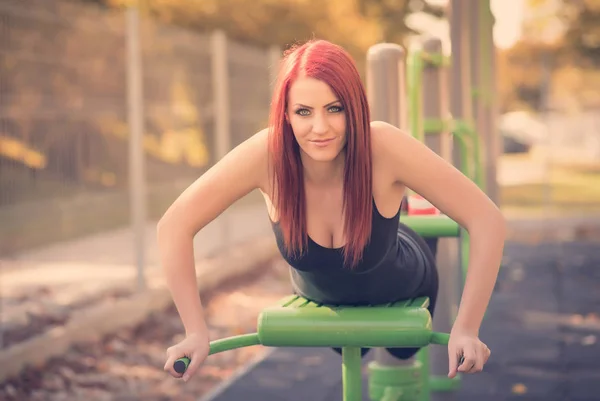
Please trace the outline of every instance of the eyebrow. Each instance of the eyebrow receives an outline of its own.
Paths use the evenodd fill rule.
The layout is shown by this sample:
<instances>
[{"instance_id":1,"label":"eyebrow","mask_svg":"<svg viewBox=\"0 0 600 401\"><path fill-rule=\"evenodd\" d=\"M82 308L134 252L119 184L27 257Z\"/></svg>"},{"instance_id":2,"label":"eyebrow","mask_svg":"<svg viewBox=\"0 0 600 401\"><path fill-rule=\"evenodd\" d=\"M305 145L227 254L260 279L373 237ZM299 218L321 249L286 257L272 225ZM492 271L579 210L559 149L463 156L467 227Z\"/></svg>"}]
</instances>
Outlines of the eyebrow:
<instances>
[{"instance_id":1,"label":"eyebrow","mask_svg":"<svg viewBox=\"0 0 600 401\"><path fill-rule=\"evenodd\" d=\"M336 100L334 101L329 103L324 106L324 107L328 107L336 103L341 103L341 101L340 100ZM312 107L298 103L297 103L293 106L299 106L310 109L314 109Z\"/></svg>"}]
</instances>

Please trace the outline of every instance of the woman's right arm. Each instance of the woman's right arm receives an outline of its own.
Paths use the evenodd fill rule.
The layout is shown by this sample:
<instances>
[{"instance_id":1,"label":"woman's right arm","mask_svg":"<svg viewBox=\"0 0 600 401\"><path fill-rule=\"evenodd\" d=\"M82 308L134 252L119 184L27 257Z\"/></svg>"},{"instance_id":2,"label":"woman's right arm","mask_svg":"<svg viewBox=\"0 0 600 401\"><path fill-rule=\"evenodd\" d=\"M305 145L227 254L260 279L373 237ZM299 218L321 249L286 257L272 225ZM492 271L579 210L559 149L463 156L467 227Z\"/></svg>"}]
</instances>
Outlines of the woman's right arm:
<instances>
[{"instance_id":1,"label":"woman's right arm","mask_svg":"<svg viewBox=\"0 0 600 401\"><path fill-rule=\"evenodd\" d=\"M157 235L160 263L164 272L166 282L185 329L186 336L196 333L206 333L206 327L196 279L193 245L193 238L200 230L217 217L234 202L258 187L264 190L268 175L267 146L267 133L265 129L239 145L220 160L185 190L168 209L160 220L157 227Z\"/></svg>"}]
</instances>

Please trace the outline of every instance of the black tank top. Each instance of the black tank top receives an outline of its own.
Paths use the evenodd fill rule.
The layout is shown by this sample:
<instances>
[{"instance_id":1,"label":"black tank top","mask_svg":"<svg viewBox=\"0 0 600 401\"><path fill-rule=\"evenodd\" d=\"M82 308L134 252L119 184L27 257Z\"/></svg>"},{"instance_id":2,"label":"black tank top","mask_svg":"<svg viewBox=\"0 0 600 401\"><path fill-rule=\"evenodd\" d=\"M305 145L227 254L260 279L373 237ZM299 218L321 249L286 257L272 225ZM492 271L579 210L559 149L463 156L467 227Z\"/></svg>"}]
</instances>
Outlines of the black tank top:
<instances>
[{"instance_id":1,"label":"black tank top","mask_svg":"<svg viewBox=\"0 0 600 401\"><path fill-rule=\"evenodd\" d=\"M307 248L303 254L297 257L289 256L286 252L281 231L278 223L272 223L277 244L282 256L290 266L290 272L294 291L298 294L319 303L339 305L363 305L387 303L415 296L415 292L424 280L426 261L415 240L398 230L401 207L393 218L381 216L373 200L372 205L373 212L371 236L364 250L362 260L352 269L344 265L343 248L327 248L316 243L309 236Z\"/></svg>"}]
</instances>

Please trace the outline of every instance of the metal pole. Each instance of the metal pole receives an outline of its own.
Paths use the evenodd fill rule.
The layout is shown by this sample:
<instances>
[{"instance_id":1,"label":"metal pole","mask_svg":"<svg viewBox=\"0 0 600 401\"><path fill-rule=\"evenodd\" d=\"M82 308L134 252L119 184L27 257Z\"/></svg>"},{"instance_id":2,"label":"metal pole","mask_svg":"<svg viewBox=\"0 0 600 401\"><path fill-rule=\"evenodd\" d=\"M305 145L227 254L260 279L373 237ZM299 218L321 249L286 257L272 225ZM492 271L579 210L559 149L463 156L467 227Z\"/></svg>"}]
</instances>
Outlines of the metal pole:
<instances>
[{"instance_id":1,"label":"metal pole","mask_svg":"<svg viewBox=\"0 0 600 401\"><path fill-rule=\"evenodd\" d=\"M216 146L216 159L218 160L225 156L229 151L231 146L230 133L229 87L229 76L227 48L227 37L223 31L219 30L213 32L211 39L212 51L212 64L214 107L215 130L216 136L215 140Z\"/></svg>"},{"instance_id":2,"label":"metal pole","mask_svg":"<svg viewBox=\"0 0 600 401\"><path fill-rule=\"evenodd\" d=\"M544 50L542 54L541 63L542 74L541 81L541 86L540 90L541 94L541 105L540 109L545 126L548 126L550 106L551 74L551 59L548 51ZM552 203L552 159L553 155L552 148L552 135L547 135L546 146L547 147L544 158L545 185L543 187L543 205L542 209L546 217L550 215Z\"/></svg>"},{"instance_id":3,"label":"metal pole","mask_svg":"<svg viewBox=\"0 0 600 401\"><path fill-rule=\"evenodd\" d=\"M469 46L468 7L462 7L466 4L461 0L450 0L450 30L452 54L451 55L451 100L450 104L452 116L456 119L460 119L468 121L472 121L472 114L471 79L469 58L470 56ZM459 146L453 146L453 164L459 167L460 161Z\"/></svg>"},{"instance_id":4,"label":"metal pole","mask_svg":"<svg viewBox=\"0 0 600 401\"><path fill-rule=\"evenodd\" d=\"M468 8L462 0L450 0L450 25L451 47L452 51L451 56L451 80L450 106L451 112L454 119L463 120L469 122L473 121L472 116L471 76L469 59L470 55L469 46L469 13ZM453 164L456 166L461 166L461 153L458 141L453 138ZM462 277L458 276L455 281L458 294L462 294L462 288L463 282ZM469 256L463 254L462 247L459 247L458 254L459 261ZM461 230L459 241L462 243L465 235L464 230Z\"/></svg>"},{"instance_id":5,"label":"metal pole","mask_svg":"<svg viewBox=\"0 0 600 401\"><path fill-rule=\"evenodd\" d=\"M482 93L481 94L484 106L482 110L483 116L483 131L481 132L484 139L482 143L484 147L483 151L485 163L485 174L486 192L492 201L499 205L499 190L497 180L497 164L499 155L500 141L498 136L497 119L495 116L497 101L495 91L496 80L494 75L496 59L495 54L495 46L493 36L493 29L495 21L491 11L489 0L485 0L480 6L480 11L479 15L481 32L480 39L480 64L481 72L480 76L481 80Z\"/></svg>"},{"instance_id":6,"label":"metal pole","mask_svg":"<svg viewBox=\"0 0 600 401\"><path fill-rule=\"evenodd\" d=\"M470 27L468 36L469 46L469 57L470 79L472 87L470 91L473 121L473 127L478 136L483 147L487 149L488 135L485 129L485 124L486 114L484 110L485 104L484 98L486 91L485 83L482 78L484 72L482 46L485 40L482 36L484 33L484 23L481 19L482 0L472 2L468 8L468 23ZM487 164L486 152L482 152L483 166Z\"/></svg>"},{"instance_id":7,"label":"metal pole","mask_svg":"<svg viewBox=\"0 0 600 401\"><path fill-rule=\"evenodd\" d=\"M481 151L485 180L485 192L494 202L498 203L498 192L496 174L496 168L498 153L497 131L492 117L493 101L492 65L495 61L494 53L493 33L492 33L494 21L489 6L489 1L482 0L473 2L469 8L470 18L470 26L474 28L470 35L470 57L471 79L473 86L473 113L476 131L479 136L482 147Z\"/></svg>"},{"instance_id":8,"label":"metal pole","mask_svg":"<svg viewBox=\"0 0 600 401\"><path fill-rule=\"evenodd\" d=\"M490 1L486 1L486 11L488 26L486 32L486 43L487 45L485 57L489 57L489 68L487 80L489 95L489 103L487 111L488 116L487 121L487 128L490 133L489 147L486 151L488 155L490 165L488 166L486 181L488 184L488 191L491 198L497 206L501 206L500 191L497 178L498 160L503 152L502 139L498 127L499 103L497 89L497 62L496 47L494 42L493 31L495 20L490 7Z\"/></svg>"},{"instance_id":9,"label":"metal pole","mask_svg":"<svg viewBox=\"0 0 600 401\"><path fill-rule=\"evenodd\" d=\"M436 309L432 324L434 331L445 332L450 332L453 324L458 298L456 280L460 275L458 251L458 241L454 238L439 238L437 248L436 262L439 278L439 286ZM424 57L422 87L422 111L424 120L445 120L449 114L449 99L447 77L447 70L442 64L428 61L429 60L442 60L442 44L439 38L428 38L423 41L422 49ZM425 144L447 161L452 162L451 137L450 132L430 132L425 134ZM447 381L448 364L448 353L446 347L431 347L429 352L430 358L430 371L433 380L441 379ZM450 401L456 398L456 392L443 392L431 391L431 401L439 400Z\"/></svg>"},{"instance_id":10,"label":"metal pole","mask_svg":"<svg viewBox=\"0 0 600 401\"><path fill-rule=\"evenodd\" d=\"M423 67L422 90L423 95L421 107L424 119L446 120L450 116L449 103L449 95L447 73L447 69L442 65L427 60L441 60L443 55L441 39L437 38L426 38L423 42L422 49L424 56ZM450 162L452 161L451 146L451 142L452 138L450 132L440 132L425 134L424 141L426 145L445 159Z\"/></svg>"},{"instance_id":11,"label":"metal pole","mask_svg":"<svg viewBox=\"0 0 600 401\"><path fill-rule=\"evenodd\" d=\"M213 90L213 109L215 144L215 156L214 161L216 162L225 156L231 150L230 123L229 75L228 60L227 37L224 32L220 30L215 30L211 36L211 67ZM231 245L231 235L232 229L230 220L227 213L223 213L220 217L221 233L221 249L225 249Z\"/></svg>"},{"instance_id":12,"label":"metal pole","mask_svg":"<svg viewBox=\"0 0 600 401\"><path fill-rule=\"evenodd\" d=\"M269 83L271 93L274 89L278 75L281 58L282 53L280 47L274 45L269 47L268 53L269 67L268 65L269 71L269 78L270 82Z\"/></svg>"},{"instance_id":13,"label":"metal pole","mask_svg":"<svg viewBox=\"0 0 600 401\"><path fill-rule=\"evenodd\" d=\"M406 55L404 49L398 45L389 43L382 43L371 46L367 53L367 95L370 106L372 120L384 121L402 129L406 129L407 120L406 89ZM375 361L382 366L393 366L410 364L415 363L412 359L408 361L403 361L393 357L384 349L375 348Z\"/></svg>"},{"instance_id":14,"label":"metal pole","mask_svg":"<svg viewBox=\"0 0 600 401\"><path fill-rule=\"evenodd\" d=\"M138 290L143 290L146 286L144 270L145 264L145 234L146 212L146 190L143 139L144 135L143 94L140 39L139 34L139 11L137 5L130 5L127 10L127 70L128 98L129 146L129 173L130 205L134 243L135 261L137 269L137 280Z\"/></svg>"},{"instance_id":15,"label":"metal pole","mask_svg":"<svg viewBox=\"0 0 600 401\"><path fill-rule=\"evenodd\" d=\"M384 121L404 130L408 128L407 123L406 80L406 55L404 49L398 45L389 43L380 43L369 48L367 55L367 94L371 112L371 119L375 121Z\"/></svg>"}]
</instances>

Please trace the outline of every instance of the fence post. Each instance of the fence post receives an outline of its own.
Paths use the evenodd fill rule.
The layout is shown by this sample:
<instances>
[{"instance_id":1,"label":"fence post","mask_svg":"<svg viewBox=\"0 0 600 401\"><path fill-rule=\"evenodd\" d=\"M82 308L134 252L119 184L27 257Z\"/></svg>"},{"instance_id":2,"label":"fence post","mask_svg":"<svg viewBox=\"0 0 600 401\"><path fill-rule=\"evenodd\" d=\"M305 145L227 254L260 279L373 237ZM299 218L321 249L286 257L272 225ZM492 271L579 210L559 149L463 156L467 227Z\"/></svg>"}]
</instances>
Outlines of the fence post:
<instances>
[{"instance_id":1,"label":"fence post","mask_svg":"<svg viewBox=\"0 0 600 401\"><path fill-rule=\"evenodd\" d=\"M371 119L375 121L383 121L406 130L407 119L406 82L406 54L403 48L398 45L389 43L380 43L370 47L367 53L367 95L371 113ZM396 359L383 349L374 349L376 363L383 366L406 365L407 362Z\"/></svg>"},{"instance_id":2,"label":"fence post","mask_svg":"<svg viewBox=\"0 0 600 401\"><path fill-rule=\"evenodd\" d=\"M493 37L493 29L495 21L490 6L490 2L487 1L480 5L481 9L479 14L482 32L480 46L480 55L482 72L481 77L481 85L483 88L483 95L484 105L483 112L485 116L483 127L483 135L485 139L483 143L485 147L484 151L486 163L485 167L486 171L485 175L486 191L489 197L500 207L500 199L499 188L497 178L497 171L498 159L502 152L502 140L499 134L497 114L497 107L498 103L496 89L497 82L496 77L496 50Z\"/></svg>"},{"instance_id":3,"label":"fence post","mask_svg":"<svg viewBox=\"0 0 600 401\"><path fill-rule=\"evenodd\" d=\"M276 82L277 76L278 78L279 67L281 59L281 47L274 45L269 47L268 54L269 81L271 96Z\"/></svg>"},{"instance_id":4,"label":"fence post","mask_svg":"<svg viewBox=\"0 0 600 401\"><path fill-rule=\"evenodd\" d=\"M229 84L229 76L227 48L227 37L223 31L217 30L212 33L211 40L212 56L213 112L215 131L215 161L219 160L229 152L231 144L230 131Z\"/></svg>"},{"instance_id":5,"label":"fence post","mask_svg":"<svg viewBox=\"0 0 600 401\"><path fill-rule=\"evenodd\" d=\"M450 32L452 47L450 73L450 79L451 83L450 88L450 107L453 119L461 120L469 122L473 121L472 114L473 109L472 105L471 80L470 66L469 59L471 56L469 36L471 32L469 25L469 8L462 0L450 0L450 23L451 27ZM456 167L461 165L461 152L459 146L454 146L455 143L453 139L453 163ZM461 261L468 256L462 246L458 246L458 260ZM457 293L462 294L463 279L455 286ZM467 234L462 230L460 231L459 242L462 244Z\"/></svg>"},{"instance_id":6,"label":"fence post","mask_svg":"<svg viewBox=\"0 0 600 401\"><path fill-rule=\"evenodd\" d=\"M423 120L442 121L449 117L449 99L447 77L447 70L444 66L441 40L437 38L428 38L423 40L422 48L423 56L422 102ZM461 283L458 254L458 241L454 238L439 238L438 243L436 261L439 277L439 286L436 310L433 320L433 331L450 332L452 327L458 299L457 291L457 282ZM425 144L447 161L452 162L451 136L450 132L435 132L425 130ZM448 353L446 347L430 347L430 369L432 381L439 377L446 379L448 371ZM456 394L452 392L440 392L432 391L431 396L432 401L440 400L449 401L455 399Z\"/></svg>"},{"instance_id":7,"label":"fence post","mask_svg":"<svg viewBox=\"0 0 600 401\"><path fill-rule=\"evenodd\" d=\"M213 113L214 129L213 133L215 141L214 151L212 160L216 163L230 151L231 145L230 119L229 80L227 38L225 33L220 30L216 30L211 35L211 60L213 92L213 105L212 109ZM230 230L227 212L223 213L219 218L219 223L222 229L221 234L221 249L226 249L230 243Z\"/></svg>"},{"instance_id":8,"label":"fence post","mask_svg":"<svg viewBox=\"0 0 600 401\"><path fill-rule=\"evenodd\" d=\"M450 15L451 27L450 32L452 49L450 70L451 74L451 85L450 89L451 101L450 105L453 118L468 121L472 121L472 104L471 87L472 89L469 58L471 57L469 38L470 30L468 17L469 13L468 6L461 0L450 0ZM460 150L458 146L453 146L453 164L460 167Z\"/></svg>"},{"instance_id":9,"label":"fence post","mask_svg":"<svg viewBox=\"0 0 600 401\"><path fill-rule=\"evenodd\" d=\"M443 62L442 42L439 38L430 37L423 39L422 46L423 57L422 102L423 119L429 119L433 120L444 121L450 117L447 69ZM442 132L425 132L424 141L426 145L446 160L452 163L452 137L449 131Z\"/></svg>"},{"instance_id":10,"label":"fence post","mask_svg":"<svg viewBox=\"0 0 600 401\"><path fill-rule=\"evenodd\" d=\"M142 290L146 287L146 283L144 270L145 266L145 241L146 207L147 197L145 171L145 153L143 145L144 135L143 90L143 77L139 29L139 12L137 4L131 4L127 10L127 69L128 99L129 147L129 177L130 199L130 211L132 219L132 224L134 244L134 252L136 261L138 290Z\"/></svg>"},{"instance_id":11,"label":"fence post","mask_svg":"<svg viewBox=\"0 0 600 401\"><path fill-rule=\"evenodd\" d=\"M491 116L488 112L491 104L490 75L491 62L488 47L493 46L490 42L491 29L490 25L491 21L488 17L489 7L485 6L485 1L475 1L469 8L469 23L473 30L470 36L470 48L471 54L470 61L472 89L472 99L474 127L479 137L482 148L480 153L482 160L482 168L486 169L484 173L485 190L487 194L493 201L497 202L496 179L496 159L494 141L495 132L489 121Z\"/></svg>"}]
</instances>

